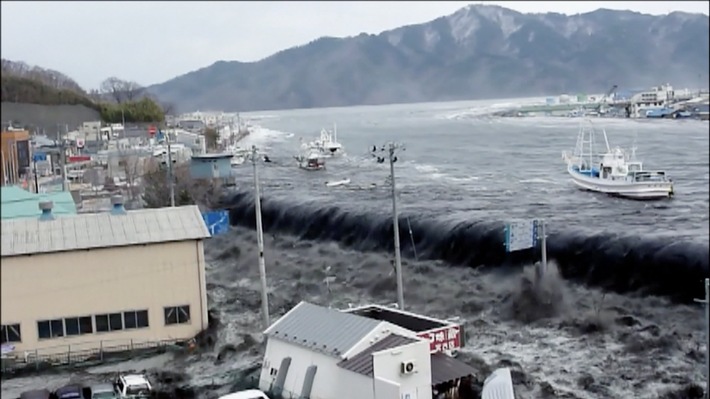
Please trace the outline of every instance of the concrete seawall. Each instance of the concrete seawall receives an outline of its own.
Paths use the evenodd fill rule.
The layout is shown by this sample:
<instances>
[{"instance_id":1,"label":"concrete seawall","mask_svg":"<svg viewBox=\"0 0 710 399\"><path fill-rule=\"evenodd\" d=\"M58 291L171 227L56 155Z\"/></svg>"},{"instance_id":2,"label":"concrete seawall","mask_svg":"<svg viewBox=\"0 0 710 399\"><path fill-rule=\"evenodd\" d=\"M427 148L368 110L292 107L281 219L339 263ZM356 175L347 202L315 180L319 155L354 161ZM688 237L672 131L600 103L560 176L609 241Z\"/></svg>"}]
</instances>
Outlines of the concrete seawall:
<instances>
[{"instance_id":1,"label":"concrete seawall","mask_svg":"<svg viewBox=\"0 0 710 399\"><path fill-rule=\"evenodd\" d=\"M45 105L2 102L1 106L2 124L5 125L11 120L16 127L23 127L28 126L32 130L43 132L50 137L54 136L59 132L63 134L67 125L70 131L75 129L86 121L95 121L100 120L100 115L98 111L92 109L82 105Z\"/></svg>"}]
</instances>

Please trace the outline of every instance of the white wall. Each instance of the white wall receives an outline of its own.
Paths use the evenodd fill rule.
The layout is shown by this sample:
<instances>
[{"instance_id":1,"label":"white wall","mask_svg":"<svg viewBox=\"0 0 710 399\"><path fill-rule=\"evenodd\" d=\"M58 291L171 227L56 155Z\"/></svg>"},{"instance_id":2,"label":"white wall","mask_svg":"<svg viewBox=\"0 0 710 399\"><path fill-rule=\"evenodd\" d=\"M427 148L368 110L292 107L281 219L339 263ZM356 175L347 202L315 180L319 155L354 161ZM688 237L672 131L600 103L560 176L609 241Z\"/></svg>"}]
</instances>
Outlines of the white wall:
<instances>
[{"instance_id":1,"label":"white wall","mask_svg":"<svg viewBox=\"0 0 710 399\"><path fill-rule=\"evenodd\" d=\"M394 382L400 384L400 394L397 398L404 398L406 394L410 395L409 399L432 399L431 376L431 365L429 343L425 341L419 341L409 345L378 352L373 355L374 377ZM416 368L414 374L404 375L400 373L402 361L414 361Z\"/></svg>"},{"instance_id":2,"label":"white wall","mask_svg":"<svg viewBox=\"0 0 710 399\"><path fill-rule=\"evenodd\" d=\"M374 393L373 378L347 370L338 367L338 378L335 382L339 392L334 396L331 396L330 399L375 399Z\"/></svg>"},{"instance_id":3,"label":"white wall","mask_svg":"<svg viewBox=\"0 0 710 399\"><path fill-rule=\"evenodd\" d=\"M375 378L374 383L375 399L400 399L400 386L396 382L390 381L380 378Z\"/></svg>"},{"instance_id":4,"label":"white wall","mask_svg":"<svg viewBox=\"0 0 710 399\"><path fill-rule=\"evenodd\" d=\"M347 371L336 366L340 359L317 352L274 338L269 338L267 344L265 355L260 376L260 389L267 391L276 380L276 373L271 377L270 368L279 369L283 358L291 357L291 361L284 385L283 397L288 398L292 397L299 398L308 366L316 365L317 367L310 398L315 399L322 399L345 398L339 390L338 373Z\"/></svg>"}]
</instances>

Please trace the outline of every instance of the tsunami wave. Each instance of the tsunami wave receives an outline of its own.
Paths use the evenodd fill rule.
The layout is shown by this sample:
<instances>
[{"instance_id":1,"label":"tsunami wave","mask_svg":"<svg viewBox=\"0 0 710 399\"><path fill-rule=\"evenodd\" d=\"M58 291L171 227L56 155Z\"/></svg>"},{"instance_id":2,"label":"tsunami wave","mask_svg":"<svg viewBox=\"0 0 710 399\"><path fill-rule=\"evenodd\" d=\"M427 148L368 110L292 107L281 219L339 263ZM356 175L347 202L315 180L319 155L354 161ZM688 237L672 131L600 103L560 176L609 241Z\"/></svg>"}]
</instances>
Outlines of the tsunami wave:
<instances>
[{"instance_id":1,"label":"tsunami wave","mask_svg":"<svg viewBox=\"0 0 710 399\"><path fill-rule=\"evenodd\" d=\"M575 282L623 294L628 293L663 296L680 303L689 303L704 296L703 279L709 275L708 246L696 243L616 235L605 233L589 236L566 231L548 232L547 251L548 259L555 262L562 277ZM399 226L402 256L412 259L416 256L420 260L441 260L456 266L495 268L503 270L507 267L525 265L539 260L539 250L526 250L507 254L504 247L503 222L437 220L426 216L401 214ZM380 214L348 211L335 206L318 207L314 204L289 204L264 197L261 202L263 226L266 234L286 233L306 240L335 241L347 247L360 251L393 251L393 228L391 218L385 213ZM224 199L223 207L229 209L231 225L255 229L255 211L252 193L238 192Z\"/></svg>"}]
</instances>

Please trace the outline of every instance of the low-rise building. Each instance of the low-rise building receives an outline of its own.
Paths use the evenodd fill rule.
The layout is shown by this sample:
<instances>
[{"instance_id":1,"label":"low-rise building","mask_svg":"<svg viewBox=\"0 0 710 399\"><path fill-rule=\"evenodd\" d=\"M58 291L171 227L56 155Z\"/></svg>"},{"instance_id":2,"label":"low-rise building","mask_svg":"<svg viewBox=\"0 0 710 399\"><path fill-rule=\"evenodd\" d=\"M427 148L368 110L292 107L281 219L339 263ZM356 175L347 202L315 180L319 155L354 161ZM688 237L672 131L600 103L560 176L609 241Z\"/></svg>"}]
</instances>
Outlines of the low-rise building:
<instances>
[{"instance_id":1,"label":"low-rise building","mask_svg":"<svg viewBox=\"0 0 710 399\"><path fill-rule=\"evenodd\" d=\"M258 388L288 397L300 397L314 399L384 399L391 398L432 399L434 387L473 374L474 369L439 350L432 352L430 339L420 337L417 333L392 322L301 302L268 328L264 333L268 339Z\"/></svg>"},{"instance_id":2,"label":"low-rise building","mask_svg":"<svg viewBox=\"0 0 710 399\"><path fill-rule=\"evenodd\" d=\"M1 206L0 213L2 219L35 218L41 216L40 202L47 201L52 201L53 205L52 212L56 215L77 215L77 207L71 193L67 191L44 193L38 194L27 191L15 186L7 186L0 189Z\"/></svg>"},{"instance_id":3,"label":"low-rise building","mask_svg":"<svg viewBox=\"0 0 710 399\"><path fill-rule=\"evenodd\" d=\"M125 211L119 198L114 198L114 210L109 213L54 217L51 202L42 202L43 212L40 217L2 220L1 335L5 353L9 344L19 358L30 355L45 357L119 348L126 349L160 341L186 341L208 327L208 320L203 241L209 234L197 206L190 206L145 210Z\"/></svg>"}]
</instances>

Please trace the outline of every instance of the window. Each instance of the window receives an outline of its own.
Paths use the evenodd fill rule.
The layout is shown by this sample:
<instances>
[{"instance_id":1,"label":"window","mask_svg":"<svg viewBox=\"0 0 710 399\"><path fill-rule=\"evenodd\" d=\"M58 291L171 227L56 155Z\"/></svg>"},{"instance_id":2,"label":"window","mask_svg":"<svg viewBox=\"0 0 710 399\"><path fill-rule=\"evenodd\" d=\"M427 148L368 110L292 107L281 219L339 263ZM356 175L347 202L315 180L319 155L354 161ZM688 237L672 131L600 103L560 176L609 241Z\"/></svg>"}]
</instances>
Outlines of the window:
<instances>
[{"instance_id":1,"label":"window","mask_svg":"<svg viewBox=\"0 0 710 399\"><path fill-rule=\"evenodd\" d=\"M185 306L167 307L164 308L165 320L165 325L180 324L190 323L190 310L189 305L183 305Z\"/></svg>"},{"instance_id":2,"label":"window","mask_svg":"<svg viewBox=\"0 0 710 399\"><path fill-rule=\"evenodd\" d=\"M93 327L92 320L91 316L86 316L82 317L64 318L65 331L67 336L73 336L78 335L89 334L93 333Z\"/></svg>"},{"instance_id":3,"label":"window","mask_svg":"<svg viewBox=\"0 0 710 399\"><path fill-rule=\"evenodd\" d=\"M95 315L94 317L96 325L96 332L101 332L118 331L123 329L123 313L112 313L108 314Z\"/></svg>"},{"instance_id":4,"label":"window","mask_svg":"<svg viewBox=\"0 0 710 399\"><path fill-rule=\"evenodd\" d=\"M64 336L64 324L62 319L55 319L53 320L43 320L37 322L38 328L38 335L39 339L44 339L55 338Z\"/></svg>"},{"instance_id":5,"label":"window","mask_svg":"<svg viewBox=\"0 0 710 399\"><path fill-rule=\"evenodd\" d=\"M3 344L7 342L21 342L21 335L20 324L12 324L8 325L1 325L1 343Z\"/></svg>"},{"instance_id":6,"label":"window","mask_svg":"<svg viewBox=\"0 0 710 399\"><path fill-rule=\"evenodd\" d=\"M148 310L142 310L140 311L128 311L123 313L124 317L124 328L126 329L145 328L149 327L148 316Z\"/></svg>"}]
</instances>

